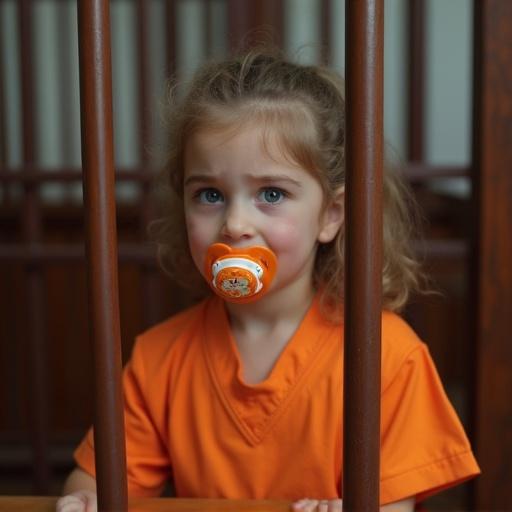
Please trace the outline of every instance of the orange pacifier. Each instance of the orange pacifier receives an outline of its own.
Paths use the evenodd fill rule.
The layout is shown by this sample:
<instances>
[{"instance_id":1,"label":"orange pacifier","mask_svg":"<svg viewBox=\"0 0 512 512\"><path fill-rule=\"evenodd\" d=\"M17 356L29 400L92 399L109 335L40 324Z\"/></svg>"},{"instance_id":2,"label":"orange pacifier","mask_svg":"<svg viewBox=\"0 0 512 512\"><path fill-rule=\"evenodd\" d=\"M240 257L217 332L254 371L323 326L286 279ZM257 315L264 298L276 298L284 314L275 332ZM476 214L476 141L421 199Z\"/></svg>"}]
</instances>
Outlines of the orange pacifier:
<instances>
[{"instance_id":1,"label":"orange pacifier","mask_svg":"<svg viewBox=\"0 0 512 512\"><path fill-rule=\"evenodd\" d=\"M207 252L205 264L205 270L210 285L215 292L226 300L235 303L247 303L258 299L266 293L275 274L277 266L277 259L272 251L262 246L258 246L236 249L221 243L217 243L210 246Z\"/></svg>"}]
</instances>

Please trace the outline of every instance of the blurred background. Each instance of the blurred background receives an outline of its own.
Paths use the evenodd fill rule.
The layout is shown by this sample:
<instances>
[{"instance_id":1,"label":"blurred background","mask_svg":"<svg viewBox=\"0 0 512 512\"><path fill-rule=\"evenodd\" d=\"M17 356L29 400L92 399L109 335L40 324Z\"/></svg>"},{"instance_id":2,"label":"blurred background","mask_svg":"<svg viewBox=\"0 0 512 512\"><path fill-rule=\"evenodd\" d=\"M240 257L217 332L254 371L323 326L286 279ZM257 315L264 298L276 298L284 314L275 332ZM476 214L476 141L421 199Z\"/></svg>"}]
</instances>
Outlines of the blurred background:
<instances>
[{"instance_id":1,"label":"blurred background","mask_svg":"<svg viewBox=\"0 0 512 512\"><path fill-rule=\"evenodd\" d=\"M81 173L80 113L76 1L72 0L0 0L0 494L59 494L65 475L73 468L72 451L92 420L92 373L88 331ZM494 388L484 389L476 360L483 343L474 320L480 315L475 307L478 279L471 249L478 241L475 232L475 154L473 144L475 15L472 0L385 0L385 134L388 159L402 168L424 212L426 241L417 245L440 295L414 298L404 314L430 348L449 396L479 453L500 450L511 454L510 427L504 427L503 435L477 437L484 414L476 398ZM206 58L227 55L232 49L263 39L281 45L292 58L304 63L326 62L343 74L345 57L344 0L111 0L111 18L115 151L119 254L119 277L123 360L128 358L135 335L187 305L190 298L159 271L145 230L154 213L150 194L153 175L161 164L166 132L163 113L169 76L185 81ZM427 510L483 510L484 496L506 495L506 482L512 479L511 463L492 459L479 487L466 484L427 501ZM510 351L501 354L505 365L510 365ZM510 396L512 388L496 390Z\"/></svg>"}]
</instances>

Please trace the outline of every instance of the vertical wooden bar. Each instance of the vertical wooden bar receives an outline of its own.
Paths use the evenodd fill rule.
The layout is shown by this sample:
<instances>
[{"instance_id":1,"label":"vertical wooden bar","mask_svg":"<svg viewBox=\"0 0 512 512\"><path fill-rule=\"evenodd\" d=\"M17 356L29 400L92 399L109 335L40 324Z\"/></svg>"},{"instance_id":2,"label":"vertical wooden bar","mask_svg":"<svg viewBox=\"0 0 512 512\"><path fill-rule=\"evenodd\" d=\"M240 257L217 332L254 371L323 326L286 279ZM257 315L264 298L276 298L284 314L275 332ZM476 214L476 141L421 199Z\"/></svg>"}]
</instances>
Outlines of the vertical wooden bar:
<instances>
[{"instance_id":1,"label":"vertical wooden bar","mask_svg":"<svg viewBox=\"0 0 512 512\"><path fill-rule=\"evenodd\" d=\"M29 394L28 402L31 444L33 452L33 485L35 494L45 494L49 491L50 473L48 445L49 441L48 354L45 338L46 327L43 270L40 263L33 261L26 266L28 319L27 326L28 332ZM32 6L30 0L19 0L18 7L21 71L23 166L32 167L35 163L33 87L32 52ZM42 242L42 232L38 188L38 184L26 182L22 218L24 243L30 246Z\"/></svg>"},{"instance_id":2,"label":"vertical wooden bar","mask_svg":"<svg viewBox=\"0 0 512 512\"><path fill-rule=\"evenodd\" d=\"M205 51L205 55L209 58L212 54L213 44L212 18L212 6L210 0L203 0L204 14L203 20L202 33Z\"/></svg>"},{"instance_id":3,"label":"vertical wooden bar","mask_svg":"<svg viewBox=\"0 0 512 512\"><path fill-rule=\"evenodd\" d=\"M332 5L332 0L321 0L320 10L320 29L321 47L321 51L322 61L327 64L330 63L332 51L331 50L331 35Z\"/></svg>"},{"instance_id":4,"label":"vertical wooden bar","mask_svg":"<svg viewBox=\"0 0 512 512\"><path fill-rule=\"evenodd\" d=\"M283 41L282 37L284 24L283 19L283 0L260 0L258 3L251 0L227 0L228 12L228 42L229 46L233 51L260 42L261 36L266 37L270 27L276 40L274 41L276 45L282 45Z\"/></svg>"},{"instance_id":5,"label":"vertical wooden bar","mask_svg":"<svg viewBox=\"0 0 512 512\"><path fill-rule=\"evenodd\" d=\"M408 160L412 162L423 162L424 146L423 138L424 134L424 97L425 75L425 0L409 0L408 5L408 80L408 109L407 113L408 119Z\"/></svg>"},{"instance_id":6,"label":"vertical wooden bar","mask_svg":"<svg viewBox=\"0 0 512 512\"><path fill-rule=\"evenodd\" d=\"M380 390L382 262L382 184L383 162L383 37L384 23L383 0L346 0L346 161L347 176L346 185L346 266L344 384L343 510L349 512L376 512L379 508Z\"/></svg>"},{"instance_id":7,"label":"vertical wooden bar","mask_svg":"<svg viewBox=\"0 0 512 512\"><path fill-rule=\"evenodd\" d=\"M512 510L512 495L509 488L512 477L512 437L511 433L512 403L509 396L512 389L512 264L512 44L512 3L508 0L488 0L474 2L474 106L473 165L474 171L473 192L476 233L474 237L473 282L474 288L472 296L476 354L474 358L475 372L476 415L474 425L477 458L482 469L482 476L475 481L473 510L499 511Z\"/></svg>"},{"instance_id":8,"label":"vertical wooden bar","mask_svg":"<svg viewBox=\"0 0 512 512\"><path fill-rule=\"evenodd\" d=\"M177 65L177 53L176 48L177 44L176 25L177 10L176 7L176 0L165 0L166 22L166 29L167 43L166 47L167 51L168 73L169 76L174 76Z\"/></svg>"},{"instance_id":9,"label":"vertical wooden bar","mask_svg":"<svg viewBox=\"0 0 512 512\"><path fill-rule=\"evenodd\" d=\"M137 0L136 6L137 12L137 33L139 96L139 124L141 128L140 133L139 160L141 169L146 173L150 172L149 166L148 149L151 139L151 117L150 104L151 74L148 38L149 24L148 10L151 6L144 0ZM142 304L144 326L148 327L158 321L158 290L155 272L151 264L145 262L139 266L142 278L142 293L143 297ZM150 182L145 181L139 185L142 193L140 217L140 235L143 241L147 238L147 227L151 217Z\"/></svg>"},{"instance_id":10,"label":"vertical wooden bar","mask_svg":"<svg viewBox=\"0 0 512 512\"><path fill-rule=\"evenodd\" d=\"M112 86L110 44L109 0L78 1L80 83L82 130L83 185L86 210L89 310L95 374L94 381L95 413L94 430L98 511L127 511L127 490L123 409L123 398L121 384L121 353L118 293L117 252L114 184L113 134L112 111Z\"/></svg>"},{"instance_id":11,"label":"vertical wooden bar","mask_svg":"<svg viewBox=\"0 0 512 512\"><path fill-rule=\"evenodd\" d=\"M249 30L252 16L250 11L252 6L250 5L248 0L227 0L228 14L228 46L233 50L237 50L246 37Z\"/></svg>"},{"instance_id":12,"label":"vertical wooden bar","mask_svg":"<svg viewBox=\"0 0 512 512\"><path fill-rule=\"evenodd\" d=\"M7 128L5 107L6 101L6 95L4 81L4 69L5 65L3 59L3 51L1 38L0 41L0 173L6 170L8 159L7 151L8 151L7 145L6 130ZM3 189L4 193L4 198L9 197L9 186L6 182ZM3 12L0 8L0 26L2 26L2 14Z\"/></svg>"},{"instance_id":13,"label":"vertical wooden bar","mask_svg":"<svg viewBox=\"0 0 512 512\"><path fill-rule=\"evenodd\" d=\"M263 11L263 22L266 27L270 26L273 30L273 34L275 38L274 42L277 46L282 47L284 42L284 32L285 28L284 19L284 0L264 0L262 5Z\"/></svg>"}]
</instances>

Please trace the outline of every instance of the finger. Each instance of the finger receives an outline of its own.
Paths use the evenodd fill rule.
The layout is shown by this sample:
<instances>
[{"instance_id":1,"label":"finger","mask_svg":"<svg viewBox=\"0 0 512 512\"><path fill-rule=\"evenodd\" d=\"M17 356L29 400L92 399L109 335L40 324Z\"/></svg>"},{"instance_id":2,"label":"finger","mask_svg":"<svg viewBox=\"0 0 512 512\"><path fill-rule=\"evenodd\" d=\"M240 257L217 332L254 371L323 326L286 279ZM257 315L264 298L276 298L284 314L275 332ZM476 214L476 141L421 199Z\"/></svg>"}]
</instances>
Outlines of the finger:
<instances>
[{"instance_id":1,"label":"finger","mask_svg":"<svg viewBox=\"0 0 512 512\"><path fill-rule=\"evenodd\" d=\"M90 500L87 502L87 506L85 512L97 512L97 501L95 497L93 500Z\"/></svg>"},{"instance_id":2,"label":"finger","mask_svg":"<svg viewBox=\"0 0 512 512\"><path fill-rule=\"evenodd\" d=\"M308 499L303 510L305 511L303 512L317 512L317 508L319 501L317 500L312 499Z\"/></svg>"},{"instance_id":3,"label":"finger","mask_svg":"<svg viewBox=\"0 0 512 512\"><path fill-rule=\"evenodd\" d=\"M81 512L85 510L85 504L80 500L75 497L69 496L65 496L67 497L62 498L57 502L57 506L56 508L57 512Z\"/></svg>"},{"instance_id":4,"label":"finger","mask_svg":"<svg viewBox=\"0 0 512 512\"><path fill-rule=\"evenodd\" d=\"M310 511L315 509L311 509L312 506L316 508L316 500L312 500L308 498L304 498L294 503L293 502L292 508L293 506L293 510L295 510L298 512L312 512Z\"/></svg>"},{"instance_id":5,"label":"finger","mask_svg":"<svg viewBox=\"0 0 512 512\"><path fill-rule=\"evenodd\" d=\"M307 501L307 499L305 498L295 502L292 504L292 508L293 510L302 511Z\"/></svg>"},{"instance_id":6,"label":"finger","mask_svg":"<svg viewBox=\"0 0 512 512\"><path fill-rule=\"evenodd\" d=\"M319 500L317 508L318 512L328 512L329 502L328 500Z\"/></svg>"},{"instance_id":7,"label":"finger","mask_svg":"<svg viewBox=\"0 0 512 512\"><path fill-rule=\"evenodd\" d=\"M338 499L334 500L330 500L329 503L328 512L342 512L342 500Z\"/></svg>"}]
</instances>

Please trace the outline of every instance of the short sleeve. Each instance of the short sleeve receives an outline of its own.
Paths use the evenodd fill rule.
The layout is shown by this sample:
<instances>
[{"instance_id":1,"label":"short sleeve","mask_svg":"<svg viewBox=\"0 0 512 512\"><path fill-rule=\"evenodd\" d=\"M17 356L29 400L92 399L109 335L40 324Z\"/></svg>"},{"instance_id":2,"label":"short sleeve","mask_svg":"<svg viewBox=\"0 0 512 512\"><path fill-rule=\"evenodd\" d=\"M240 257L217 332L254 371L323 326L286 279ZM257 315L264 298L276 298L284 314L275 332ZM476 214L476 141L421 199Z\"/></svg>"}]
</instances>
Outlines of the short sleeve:
<instances>
[{"instance_id":1,"label":"short sleeve","mask_svg":"<svg viewBox=\"0 0 512 512\"><path fill-rule=\"evenodd\" d=\"M430 495L477 475L480 471L471 451L471 448L460 421L446 395L425 343L418 342L405 357L396 372L382 389L381 422L381 503L383 504L414 496L420 501Z\"/></svg>"},{"instance_id":2,"label":"short sleeve","mask_svg":"<svg viewBox=\"0 0 512 512\"><path fill-rule=\"evenodd\" d=\"M156 425L152 418L146 398L147 395L144 362L136 343L133 354L123 373L124 411L126 446L128 491L130 496L141 497L152 497L160 495L167 480L171 473L171 467L169 455ZM78 466L93 476L95 476L93 432L91 428L75 452L74 456Z\"/></svg>"}]
</instances>

